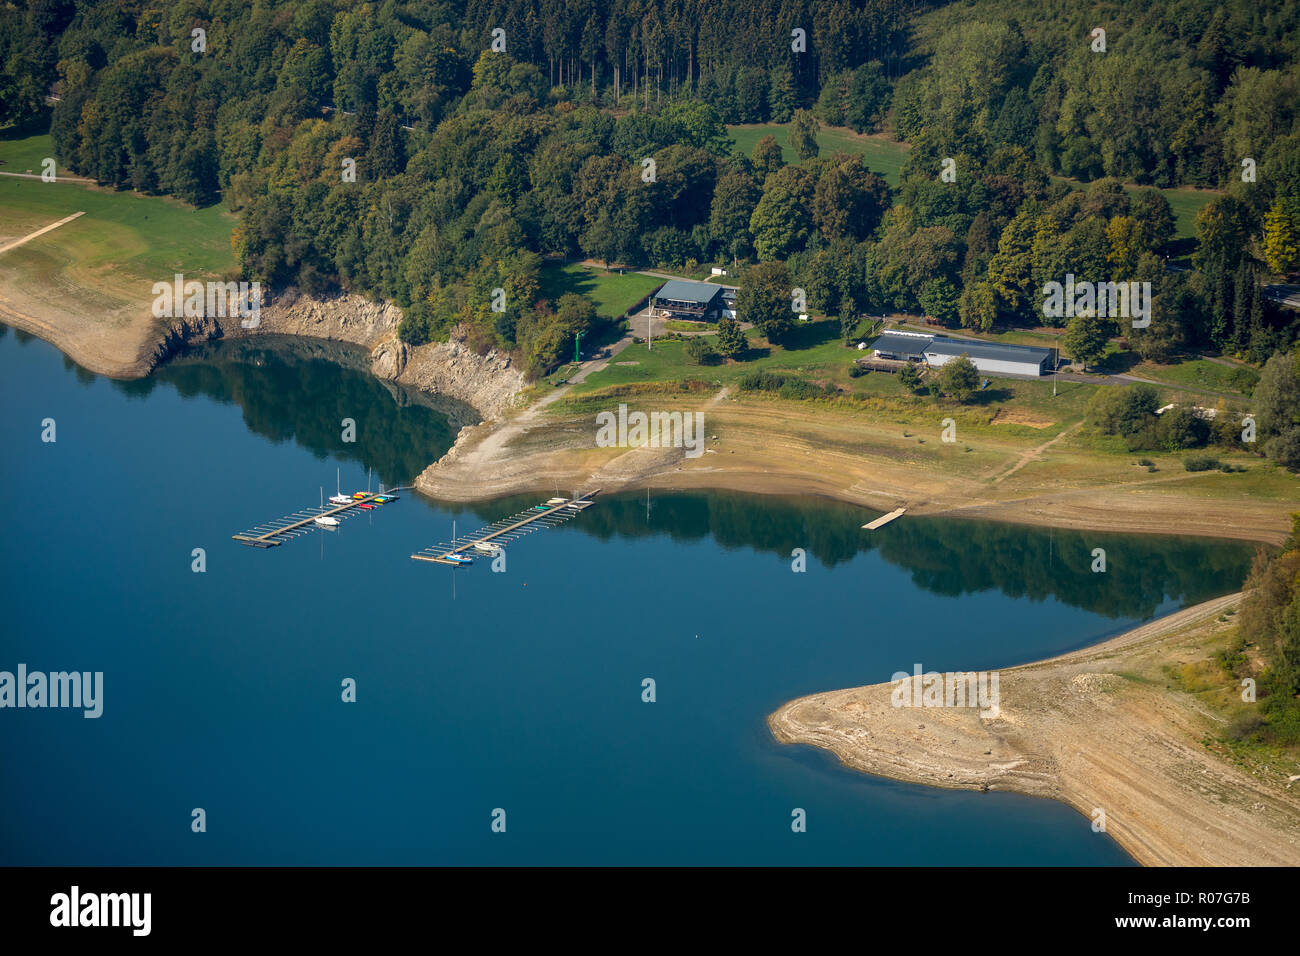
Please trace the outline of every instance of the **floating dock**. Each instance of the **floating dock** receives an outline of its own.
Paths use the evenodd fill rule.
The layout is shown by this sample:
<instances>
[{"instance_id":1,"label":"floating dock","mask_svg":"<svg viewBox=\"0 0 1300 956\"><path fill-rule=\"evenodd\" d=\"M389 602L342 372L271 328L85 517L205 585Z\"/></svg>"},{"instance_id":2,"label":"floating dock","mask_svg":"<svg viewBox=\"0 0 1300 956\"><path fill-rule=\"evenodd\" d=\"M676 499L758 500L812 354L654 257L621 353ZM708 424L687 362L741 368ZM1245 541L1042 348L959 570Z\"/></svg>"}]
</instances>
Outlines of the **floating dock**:
<instances>
[{"instance_id":1,"label":"floating dock","mask_svg":"<svg viewBox=\"0 0 1300 956\"><path fill-rule=\"evenodd\" d=\"M529 533L563 523L593 504L599 489L568 499L556 499L502 519L474 532L454 538L451 542L442 542L411 555L411 559L453 566L461 566L469 562L463 560L453 560L452 556L474 551L476 545L490 545L502 547Z\"/></svg>"},{"instance_id":2,"label":"floating dock","mask_svg":"<svg viewBox=\"0 0 1300 956\"><path fill-rule=\"evenodd\" d=\"M235 534L231 539L251 547L266 548L278 546L294 538L324 529L315 522L318 517L332 517L340 522L363 511L360 506L364 504L373 504L380 507L400 498L395 492L402 489L387 491L359 493L349 503L304 509Z\"/></svg>"},{"instance_id":3,"label":"floating dock","mask_svg":"<svg viewBox=\"0 0 1300 956\"><path fill-rule=\"evenodd\" d=\"M881 516L862 526L863 530L875 530L895 520L906 512L907 508L899 508Z\"/></svg>"}]
</instances>

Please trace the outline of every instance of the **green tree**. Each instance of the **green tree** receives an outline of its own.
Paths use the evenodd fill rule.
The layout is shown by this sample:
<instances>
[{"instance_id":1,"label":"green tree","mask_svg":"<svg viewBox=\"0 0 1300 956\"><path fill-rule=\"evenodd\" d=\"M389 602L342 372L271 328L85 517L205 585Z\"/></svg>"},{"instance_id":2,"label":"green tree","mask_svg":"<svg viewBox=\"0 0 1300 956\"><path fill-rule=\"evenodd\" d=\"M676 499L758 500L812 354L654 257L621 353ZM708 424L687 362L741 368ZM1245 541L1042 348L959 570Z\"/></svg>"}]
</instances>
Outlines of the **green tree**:
<instances>
[{"instance_id":1,"label":"green tree","mask_svg":"<svg viewBox=\"0 0 1300 956\"><path fill-rule=\"evenodd\" d=\"M922 289L917 298L928 316L934 317L947 326L956 326L959 316L960 294L955 286L947 279L941 276L929 281Z\"/></svg>"},{"instance_id":2,"label":"green tree","mask_svg":"<svg viewBox=\"0 0 1300 956\"><path fill-rule=\"evenodd\" d=\"M900 383L911 392L915 392L921 384L921 375L915 364L909 362L900 368L898 375Z\"/></svg>"},{"instance_id":3,"label":"green tree","mask_svg":"<svg viewBox=\"0 0 1300 956\"><path fill-rule=\"evenodd\" d=\"M717 351L709 344L703 336L693 336L687 340L685 347L686 353L693 362L698 365L709 365L716 364L719 356Z\"/></svg>"},{"instance_id":4,"label":"green tree","mask_svg":"<svg viewBox=\"0 0 1300 956\"><path fill-rule=\"evenodd\" d=\"M964 352L962 355L943 364L939 369L938 384L940 391L951 396L961 403L967 402L976 392L979 386L979 375L977 367Z\"/></svg>"},{"instance_id":5,"label":"green tree","mask_svg":"<svg viewBox=\"0 0 1300 956\"><path fill-rule=\"evenodd\" d=\"M750 227L757 256L763 260L780 259L801 248L808 236L810 223L809 209L811 192L808 173L800 167L785 167L767 179L762 197L751 215Z\"/></svg>"},{"instance_id":6,"label":"green tree","mask_svg":"<svg viewBox=\"0 0 1300 956\"><path fill-rule=\"evenodd\" d=\"M1262 442L1265 456L1292 470L1300 469L1300 369L1298 365L1300 353L1279 353L1270 358L1263 369L1253 394L1254 411L1257 419L1258 437Z\"/></svg>"},{"instance_id":7,"label":"green tree","mask_svg":"<svg viewBox=\"0 0 1300 956\"><path fill-rule=\"evenodd\" d=\"M1264 220L1263 252L1266 263L1274 273L1290 276L1300 270L1300 200L1288 197L1276 199L1266 214Z\"/></svg>"},{"instance_id":8,"label":"green tree","mask_svg":"<svg viewBox=\"0 0 1300 956\"><path fill-rule=\"evenodd\" d=\"M1088 364L1094 363L1104 356L1110 339L1114 332L1114 323L1111 319L1088 313L1074 316L1068 324L1063 343L1072 358L1080 362L1086 370Z\"/></svg>"},{"instance_id":9,"label":"green tree","mask_svg":"<svg viewBox=\"0 0 1300 956\"><path fill-rule=\"evenodd\" d=\"M817 142L817 135L820 130L820 124L813 112L805 109L798 109L794 113L789 132L789 144L795 151L801 161L815 158L819 152L819 146Z\"/></svg>"},{"instance_id":10,"label":"green tree","mask_svg":"<svg viewBox=\"0 0 1300 956\"><path fill-rule=\"evenodd\" d=\"M782 262L764 262L752 267L747 271L737 294L737 316L748 321L764 335L769 342L776 343L782 340L794 327L794 314L791 308L791 294L793 285L787 266Z\"/></svg>"},{"instance_id":11,"label":"green tree","mask_svg":"<svg viewBox=\"0 0 1300 956\"><path fill-rule=\"evenodd\" d=\"M723 316L718 322L717 349L721 355L731 358L735 358L741 355L747 350L748 342L738 320Z\"/></svg>"},{"instance_id":12,"label":"green tree","mask_svg":"<svg viewBox=\"0 0 1300 956\"><path fill-rule=\"evenodd\" d=\"M784 164L783 151L774 136L767 134L760 138L755 145L752 157L752 161L761 178L780 169Z\"/></svg>"}]
</instances>

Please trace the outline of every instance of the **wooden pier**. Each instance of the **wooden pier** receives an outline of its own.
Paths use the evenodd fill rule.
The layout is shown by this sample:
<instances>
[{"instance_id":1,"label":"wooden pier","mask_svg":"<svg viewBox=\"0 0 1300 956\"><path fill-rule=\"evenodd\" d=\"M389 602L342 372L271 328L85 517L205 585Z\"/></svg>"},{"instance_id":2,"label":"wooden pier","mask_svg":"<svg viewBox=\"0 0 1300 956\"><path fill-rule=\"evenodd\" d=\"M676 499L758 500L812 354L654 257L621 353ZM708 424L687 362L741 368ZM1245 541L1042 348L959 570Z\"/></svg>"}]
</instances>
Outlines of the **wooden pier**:
<instances>
[{"instance_id":1,"label":"wooden pier","mask_svg":"<svg viewBox=\"0 0 1300 956\"><path fill-rule=\"evenodd\" d=\"M319 517L332 517L340 521L353 516L360 511L360 505L374 502L377 497L391 501L400 497L395 493L405 488L368 493L345 504L303 509L285 516L232 535L232 539L250 547L267 548L278 546L296 537L325 529L314 522ZM382 503L376 507L384 507Z\"/></svg>"},{"instance_id":2,"label":"wooden pier","mask_svg":"<svg viewBox=\"0 0 1300 956\"><path fill-rule=\"evenodd\" d=\"M469 534L455 537L451 542L442 542L411 555L411 559L460 567L466 562L451 560L450 556L465 553L476 545L490 544L500 548L531 532L562 524L594 503L593 498L599 493L597 489L543 508L539 506L510 516Z\"/></svg>"},{"instance_id":3,"label":"wooden pier","mask_svg":"<svg viewBox=\"0 0 1300 956\"><path fill-rule=\"evenodd\" d=\"M907 508L899 508L881 516L862 526L863 530L875 530L895 520L906 512Z\"/></svg>"}]
</instances>

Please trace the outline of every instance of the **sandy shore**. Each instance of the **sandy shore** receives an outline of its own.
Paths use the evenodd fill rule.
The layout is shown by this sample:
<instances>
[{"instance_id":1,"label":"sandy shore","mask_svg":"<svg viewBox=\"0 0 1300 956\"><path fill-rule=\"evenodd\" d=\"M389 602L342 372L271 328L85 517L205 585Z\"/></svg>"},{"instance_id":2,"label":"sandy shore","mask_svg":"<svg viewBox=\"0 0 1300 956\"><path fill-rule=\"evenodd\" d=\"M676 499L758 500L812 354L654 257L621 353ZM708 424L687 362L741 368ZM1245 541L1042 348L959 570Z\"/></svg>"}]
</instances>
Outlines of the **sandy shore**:
<instances>
[{"instance_id":1,"label":"sandy shore","mask_svg":"<svg viewBox=\"0 0 1300 956\"><path fill-rule=\"evenodd\" d=\"M1217 536L1280 544L1300 497L1300 480L1268 495L1234 493L1234 475L1184 473L1175 460L1152 477L1129 461L1097 455L1072 431L1044 434L1042 440L985 433L962 444L971 455L870 415L719 391L683 397L675 406L657 396L655 405L704 411L709 442L701 457L686 458L681 449L596 449L591 418L556 415L551 407L568 389L557 389L521 412L512 408L518 391L526 384L507 355L478 356L456 342L410 348L396 339L400 311L352 295L320 299L283 293L263 313L258 333L243 331L237 321L153 319L147 303L105 299L102 310L71 309L56 293L22 282L0 283L0 319L54 344L84 367L113 377L142 377L174 350L218 336L270 333L316 337L356 344L371 351L371 371L381 377L467 402L488 421L463 433L447 457L427 467L416 483L421 492L442 500L477 501L556 488L721 490L823 496L882 511L906 506L909 514L987 519L1082 530Z\"/></svg>"},{"instance_id":2,"label":"sandy shore","mask_svg":"<svg viewBox=\"0 0 1300 956\"><path fill-rule=\"evenodd\" d=\"M1106 832L1143 865L1300 865L1300 791L1283 768L1240 768L1201 742L1223 731L1220 719L1192 695L1167 688L1162 667L1205 659L1217 633L1230 625L1217 620L1242 597L1236 593L1173 614L1103 643L1056 658L1000 671L1000 705L997 717L982 718L976 708L892 707L890 683L810 695L786 704L767 719L778 741L814 745L831 751L848 767L897 780L955 789L1004 790L1062 800L1093 821L1104 810Z\"/></svg>"},{"instance_id":3,"label":"sandy shore","mask_svg":"<svg viewBox=\"0 0 1300 956\"><path fill-rule=\"evenodd\" d=\"M558 415L552 406L564 395L558 390L508 421L488 423L466 432L448 455L425 470L416 483L421 492L441 500L472 501L523 493L601 488L605 492L643 489L728 490L762 494L817 495L887 512L903 505L909 514L991 520L1081 530L1210 536L1279 544L1287 537L1300 494L1300 480L1282 478L1283 494L1272 498L1238 494L1231 475L1186 473L1176 459L1154 476L1124 460L1099 456L1072 430L1027 447L1024 439L981 436L970 441L976 452L968 455L936 441L921 444L901 426L856 413L741 395L725 390L678 403L656 396L654 407L703 409L708 439L704 453L692 459L681 449L596 449L592 418Z\"/></svg>"}]
</instances>

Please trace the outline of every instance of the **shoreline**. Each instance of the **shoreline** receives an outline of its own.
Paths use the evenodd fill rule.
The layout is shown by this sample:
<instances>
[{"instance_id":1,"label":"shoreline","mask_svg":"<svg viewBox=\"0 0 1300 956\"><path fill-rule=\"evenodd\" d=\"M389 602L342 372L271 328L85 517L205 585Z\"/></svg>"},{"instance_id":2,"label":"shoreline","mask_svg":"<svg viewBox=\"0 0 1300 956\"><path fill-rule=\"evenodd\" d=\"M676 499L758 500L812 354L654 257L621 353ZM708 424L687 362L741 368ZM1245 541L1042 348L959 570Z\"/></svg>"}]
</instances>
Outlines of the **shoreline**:
<instances>
[{"instance_id":1,"label":"shoreline","mask_svg":"<svg viewBox=\"0 0 1300 956\"><path fill-rule=\"evenodd\" d=\"M479 356L455 341L411 348L395 338L400 310L345 294L318 299L289 289L263 310L259 330L225 329L215 319L152 320L132 326L142 338L133 362L120 363L100 348L104 336L78 338L14 310L0 288L0 320L44 340L86 369L113 378L141 378L184 348L217 340L252 341L266 333L349 343L369 351L371 375L431 394L447 396L469 404L485 421L461 429L452 448L418 477L415 490L438 501L479 502L562 487L633 492L647 489L724 490L756 494L817 496L885 512L904 505L911 515L994 521L1077 530L1226 538L1278 545L1289 535L1291 504L1284 500L1201 497L1179 485L1196 486L1196 475L1173 474L1157 481L1097 480L1075 487L1028 477L1034 469L1021 466L1043 449L1008 448L1021 461L994 482L976 474L937 474L889 447L852 455L844 448L861 440L855 420L827 411L826 422L809 422L805 411L735 397L724 389L692 407L706 409L725 443L689 460L677 449L596 450L574 439L575 425L543 413L569 390L559 388L520 412L513 405L526 382L504 355Z\"/></svg>"},{"instance_id":2,"label":"shoreline","mask_svg":"<svg viewBox=\"0 0 1300 956\"><path fill-rule=\"evenodd\" d=\"M949 789L1012 792L1062 801L1093 822L1104 811L1105 829L1136 862L1146 866L1300 865L1300 790L1289 788L1285 771L1245 771L1209 749L1206 742L1218 717L1190 694L1156 684L1162 667L1205 652L1205 645L1230 624L1215 619L1240 603L1240 591L1179 611L1087 648L1000 670L1000 713L983 718L976 708L892 707L892 682L813 694L786 703L767 717L768 728L779 743L812 745L834 754L846 768L893 780Z\"/></svg>"}]
</instances>

